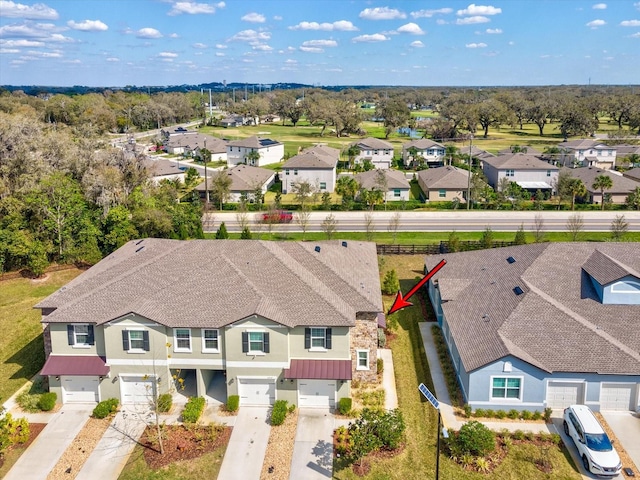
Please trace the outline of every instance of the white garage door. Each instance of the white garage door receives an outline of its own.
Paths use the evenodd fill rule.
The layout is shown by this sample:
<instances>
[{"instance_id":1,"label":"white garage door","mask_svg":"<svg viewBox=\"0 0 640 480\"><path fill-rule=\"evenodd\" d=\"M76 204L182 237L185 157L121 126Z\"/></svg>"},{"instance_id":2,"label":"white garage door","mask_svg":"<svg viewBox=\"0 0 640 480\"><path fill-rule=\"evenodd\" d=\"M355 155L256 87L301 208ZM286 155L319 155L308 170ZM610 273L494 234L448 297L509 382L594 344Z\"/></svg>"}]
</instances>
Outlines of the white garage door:
<instances>
[{"instance_id":1,"label":"white garage door","mask_svg":"<svg viewBox=\"0 0 640 480\"><path fill-rule=\"evenodd\" d=\"M122 404L139 404L147 406L150 406L154 395L154 384L153 379L146 379L142 376L126 376L120 375L120 384L121 400Z\"/></svg>"},{"instance_id":2,"label":"white garage door","mask_svg":"<svg viewBox=\"0 0 640 480\"><path fill-rule=\"evenodd\" d=\"M583 383L549 381L547 388L547 406L556 409L569 407L569 405L582 403L583 393Z\"/></svg>"},{"instance_id":3,"label":"white garage door","mask_svg":"<svg viewBox=\"0 0 640 480\"><path fill-rule=\"evenodd\" d=\"M601 394L600 398L601 410L627 411L632 409L632 402L633 394L635 391L635 385L629 384L603 383L601 387Z\"/></svg>"},{"instance_id":4,"label":"white garage door","mask_svg":"<svg viewBox=\"0 0 640 480\"><path fill-rule=\"evenodd\" d=\"M298 383L299 407L335 407L336 381L334 380L299 380Z\"/></svg>"},{"instance_id":5,"label":"white garage door","mask_svg":"<svg viewBox=\"0 0 640 480\"><path fill-rule=\"evenodd\" d=\"M62 403L90 403L99 401L99 396L98 392L99 388L99 380L97 376L61 376L62 394L63 398Z\"/></svg>"},{"instance_id":6,"label":"white garage door","mask_svg":"<svg viewBox=\"0 0 640 480\"><path fill-rule=\"evenodd\" d=\"M275 401L275 379L255 378L243 378L239 380L239 385L240 405L250 406L253 405L272 405Z\"/></svg>"}]
</instances>

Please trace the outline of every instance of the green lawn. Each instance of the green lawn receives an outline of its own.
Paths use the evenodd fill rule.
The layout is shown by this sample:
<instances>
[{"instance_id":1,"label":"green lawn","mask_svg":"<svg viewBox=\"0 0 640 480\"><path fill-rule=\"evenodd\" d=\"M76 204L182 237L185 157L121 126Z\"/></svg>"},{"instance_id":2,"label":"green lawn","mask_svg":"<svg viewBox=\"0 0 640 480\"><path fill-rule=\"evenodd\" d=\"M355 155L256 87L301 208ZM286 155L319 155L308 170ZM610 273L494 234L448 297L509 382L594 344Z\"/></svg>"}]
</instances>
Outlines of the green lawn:
<instances>
[{"instance_id":1,"label":"green lawn","mask_svg":"<svg viewBox=\"0 0 640 480\"><path fill-rule=\"evenodd\" d=\"M11 280L0 281L0 328L3 333L0 339L0 403L4 402L42 368L44 360L43 338L40 311L32 308L38 302L77 276L82 271L73 268L68 270L50 273L45 280L33 280L22 278Z\"/></svg>"}]
</instances>

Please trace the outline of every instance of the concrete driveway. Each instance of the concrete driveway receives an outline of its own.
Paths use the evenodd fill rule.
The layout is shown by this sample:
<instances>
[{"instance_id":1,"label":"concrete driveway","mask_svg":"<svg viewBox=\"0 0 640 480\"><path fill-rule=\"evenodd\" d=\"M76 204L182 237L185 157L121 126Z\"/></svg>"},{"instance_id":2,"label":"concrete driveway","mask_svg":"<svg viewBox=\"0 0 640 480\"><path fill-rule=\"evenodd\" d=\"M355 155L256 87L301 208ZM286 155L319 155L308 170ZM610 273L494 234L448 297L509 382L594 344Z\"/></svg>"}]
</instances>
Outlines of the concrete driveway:
<instances>
[{"instance_id":1,"label":"concrete driveway","mask_svg":"<svg viewBox=\"0 0 640 480\"><path fill-rule=\"evenodd\" d=\"M637 477L640 475L640 418L631 412L611 412L601 412L605 420L614 433L619 442L635 464L635 467L630 465L623 465L623 467L628 467L633 469Z\"/></svg>"},{"instance_id":2,"label":"concrete driveway","mask_svg":"<svg viewBox=\"0 0 640 480\"><path fill-rule=\"evenodd\" d=\"M300 408L299 413L291 469L290 480L304 479L309 480L321 480L332 478L333 468L333 445L334 415L327 409Z\"/></svg>"}]
</instances>

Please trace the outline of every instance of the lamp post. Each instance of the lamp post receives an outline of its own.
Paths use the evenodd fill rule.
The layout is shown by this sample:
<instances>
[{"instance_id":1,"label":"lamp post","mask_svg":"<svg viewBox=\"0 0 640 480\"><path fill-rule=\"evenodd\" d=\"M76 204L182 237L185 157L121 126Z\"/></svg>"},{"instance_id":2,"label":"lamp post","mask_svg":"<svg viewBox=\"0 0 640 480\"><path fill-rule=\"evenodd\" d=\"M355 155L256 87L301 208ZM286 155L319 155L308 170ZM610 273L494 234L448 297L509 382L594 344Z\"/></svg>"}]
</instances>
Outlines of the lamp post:
<instances>
[{"instance_id":1,"label":"lamp post","mask_svg":"<svg viewBox=\"0 0 640 480\"><path fill-rule=\"evenodd\" d=\"M435 479L439 480L439 470L440 448L440 434L442 426L441 414L438 401L432 393L428 389L422 382L418 388L419 390L431 404L436 410L438 414L437 437L436 465ZM442 429L444 438L448 438L448 433L446 429Z\"/></svg>"},{"instance_id":2,"label":"lamp post","mask_svg":"<svg viewBox=\"0 0 640 480\"><path fill-rule=\"evenodd\" d=\"M467 197L467 210L469 210L471 201L470 194L471 181L472 171L472 148L473 134L470 134L469 156L469 169L468 176Z\"/></svg>"}]
</instances>

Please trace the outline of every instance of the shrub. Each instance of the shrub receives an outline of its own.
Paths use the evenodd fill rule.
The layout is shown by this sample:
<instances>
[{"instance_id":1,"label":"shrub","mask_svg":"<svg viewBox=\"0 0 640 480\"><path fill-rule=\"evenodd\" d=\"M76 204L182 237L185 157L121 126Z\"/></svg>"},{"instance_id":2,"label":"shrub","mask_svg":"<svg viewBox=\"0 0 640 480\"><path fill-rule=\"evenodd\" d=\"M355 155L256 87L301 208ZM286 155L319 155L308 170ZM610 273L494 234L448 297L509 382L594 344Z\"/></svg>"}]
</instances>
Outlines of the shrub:
<instances>
[{"instance_id":1,"label":"shrub","mask_svg":"<svg viewBox=\"0 0 640 480\"><path fill-rule=\"evenodd\" d=\"M288 413L293 413L295 411L296 407L296 405L294 404L290 404L292 405L289 405L288 409Z\"/></svg>"},{"instance_id":2,"label":"shrub","mask_svg":"<svg viewBox=\"0 0 640 480\"><path fill-rule=\"evenodd\" d=\"M520 441L525 439L525 435L523 431L518 429L513 432L512 437L515 440L520 440Z\"/></svg>"},{"instance_id":3,"label":"shrub","mask_svg":"<svg viewBox=\"0 0 640 480\"><path fill-rule=\"evenodd\" d=\"M533 416L532 412L528 411L529 410L525 410L521 412L520 417L523 420L531 420L532 416Z\"/></svg>"},{"instance_id":4,"label":"shrub","mask_svg":"<svg viewBox=\"0 0 640 480\"><path fill-rule=\"evenodd\" d=\"M511 419L518 419L520 415L520 413L518 410L512 409L507 413L507 416Z\"/></svg>"},{"instance_id":5,"label":"shrub","mask_svg":"<svg viewBox=\"0 0 640 480\"><path fill-rule=\"evenodd\" d=\"M235 412L238 410L239 406L239 399L240 399L239 395L230 395L228 398L226 406L227 411L231 412Z\"/></svg>"},{"instance_id":6,"label":"shrub","mask_svg":"<svg viewBox=\"0 0 640 480\"><path fill-rule=\"evenodd\" d=\"M173 399L172 395L169 393L164 393L159 396L157 402L157 408L158 412L163 413L169 412L171 410Z\"/></svg>"},{"instance_id":7,"label":"shrub","mask_svg":"<svg viewBox=\"0 0 640 480\"><path fill-rule=\"evenodd\" d=\"M286 417L288 411L287 404L287 400L276 400L273 406L271 413L271 425L275 426L282 425Z\"/></svg>"},{"instance_id":8,"label":"shrub","mask_svg":"<svg viewBox=\"0 0 640 480\"><path fill-rule=\"evenodd\" d=\"M543 416L546 423L550 423L551 421L552 409L548 407L544 409L544 416Z\"/></svg>"},{"instance_id":9,"label":"shrub","mask_svg":"<svg viewBox=\"0 0 640 480\"><path fill-rule=\"evenodd\" d=\"M377 428L377 435L380 439L385 447L392 450L396 449L400 446L405 428L404 420L401 411L398 409L394 409L389 411L384 412L379 416Z\"/></svg>"},{"instance_id":10,"label":"shrub","mask_svg":"<svg viewBox=\"0 0 640 480\"><path fill-rule=\"evenodd\" d=\"M338 410L341 415L348 415L351 410L352 406L352 399L349 397L342 397L344 398L340 398L338 405Z\"/></svg>"},{"instance_id":11,"label":"shrub","mask_svg":"<svg viewBox=\"0 0 640 480\"><path fill-rule=\"evenodd\" d=\"M397 293L400 289L399 282L396 271L393 269L386 272L383 280L382 289L382 293L388 295L392 295Z\"/></svg>"},{"instance_id":12,"label":"shrub","mask_svg":"<svg viewBox=\"0 0 640 480\"><path fill-rule=\"evenodd\" d=\"M487 409L485 412L485 416L488 418L493 418L495 415L495 413L493 409Z\"/></svg>"},{"instance_id":13,"label":"shrub","mask_svg":"<svg viewBox=\"0 0 640 480\"><path fill-rule=\"evenodd\" d=\"M205 403L204 397L190 397L183 410L182 415L183 422L188 423L196 423L199 419L204 409Z\"/></svg>"},{"instance_id":14,"label":"shrub","mask_svg":"<svg viewBox=\"0 0 640 480\"><path fill-rule=\"evenodd\" d=\"M507 414L508 413L504 410L500 409L495 412L495 417L499 419L503 419L506 418Z\"/></svg>"},{"instance_id":15,"label":"shrub","mask_svg":"<svg viewBox=\"0 0 640 480\"><path fill-rule=\"evenodd\" d=\"M533 441L535 438L535 433L531 431L526 431L524 434L524 438L528 441Z\"/></svg>"},{"instance_id":16,"label":"shrub","mask_svg":"<svg viewBox=\"0 0 640 480\"><path fill-rule=\"evenodd\" d=\"M32 394L27 391L22 393L17 397L17 401L22 410L29 412L35 412L39 411L39 406L40 394Z\"/></svg>"},{"instance_id":17,"label":"shrub","mask_svg":"<svg viewBox=\"0 0 640 480\"><path fill-rule=\"evenodd\" d=\"M380 328L378 328L378 347L381 348L385 348L386 346L386 335L384 329Z\"/></svg>"},{"instance_id":18,"label":"shrub","mask_svg":"<svg viewBox=\"0 0 640 480\"><path fill-rule=\"evenodd\" d=\"M536 410L536 411L533 412L532 417L533 420L539 420L543 417L542 416L541 412Z\"/></svg>"},{"instance_id":19,"label":"shrub","mask_svg":"<svg viewBox=\"0 0 640 480\"><path fill-rule=\"evenodd\" d=\"M469 404L465 404L463 408L464 409L465 417L467 418L471 418L472 414L472 408Z\"/></svg>"},{"instance_id":20,"label":"shrub","mask_svg":"<svg viewBox=\"0 0 640 480\"><path fill-rule=\"evenodd\" d=\"M119 400L115 398L111 398L102 401L97 404L93 411L93 417L100 419L107 417L116 411L119 404Z\"/></svg>"},{"instance_id":21,"label":"shrub","mask_svg":"<svg viewBox=\"0 0 640 480\"><path fill-rule=\"evenodd\" d=\"M495 434L488 427L477 421L471 421L464 424L459 431L456 442L460 452L478 456L483 456L495 450Z\"/></svg>"},{"instance_id":22,"label":"shrub","mask_svg":"<svg viewBox=\"0 0 640 480\"><path fill-rule=\"evenodd\" d=\"M560 434L554 433L552 434L551 435L551 440L553 444L557 446L561 445L562 441Z\"/></svg>"},{"instance_id":23,"label":"shrub","mask_svg":"<svg viewBox=\"0 0 640 480\"><path fill-rule=\"evenodd\" d=\"M24 443L29 439L30 429L28 421L24 418L14 419L10 413L6 413L4 416L0 417L0 459L1 459L4 451L11 445L19 443Z\"/></svg>"},{"instance_id":24,"label":"shrub","mask_svg":"<svg viewBox=\"0 0 640 480\"><path fill-rule=\"evenodd\" d=\"M477 408L474 413L474 417L476 417L481 418L486 416L485 414L485 410L481 408Z\"/></svg>"},{"instance_id":25,"label":"shrub","mask_svg":"<svg viewBox=\"0 0 640 480\"><path fill-rule=\"evenodd\" d=\"M347 429L345 426L341 426L335 431L336 449L336 453L340 455L344 455L348 453L350 449L351 442L349 434Z\"/></svg>"},{"instance_id":26,"label":"shrub","mask_svg":"<svg viewBox=\"0 0 640 480\"><path fill-rule=\"evenodd\" d=\"M57 394L54 392L48 392L40 395L39 399L38 404L39 409L43 411L51 411L55 406L57 399Z\"/></svg>"},{"instance_id":27,"label":"shrub","mask_svg":"<svg viewBox=\"0 0 640 480\"><path fill-rule=\"evenodd\" d=\"M383 374L384 368L384 362L382 358L378 358L376 362L377 372L378 376L379 375Z\"/></svg>"}]
</instances>

